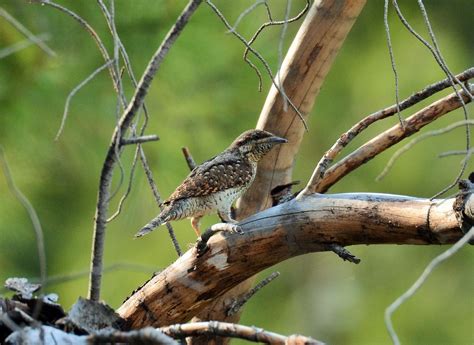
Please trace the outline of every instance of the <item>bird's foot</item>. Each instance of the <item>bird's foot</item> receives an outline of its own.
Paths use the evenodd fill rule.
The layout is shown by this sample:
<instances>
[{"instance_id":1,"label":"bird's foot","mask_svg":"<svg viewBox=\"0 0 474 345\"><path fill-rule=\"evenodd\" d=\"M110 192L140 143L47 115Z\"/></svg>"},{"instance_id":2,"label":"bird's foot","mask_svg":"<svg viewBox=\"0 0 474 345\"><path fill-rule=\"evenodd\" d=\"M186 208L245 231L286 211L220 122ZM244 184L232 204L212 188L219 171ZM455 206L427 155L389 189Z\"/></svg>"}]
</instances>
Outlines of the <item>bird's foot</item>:
<instances>
[{"instance_id":1,"label":"bird's foot","mask_svg":"<svg viewBox=\"0 0 474 345\"><path fill-rule=\"evenodd\" d=\"M203 255L207 251L208 247L207 244L210 238L217 233L223 231L233 233L243 234L243 230L239 225L232 223L216 223L208 229L199 237L196 245L198 257Z\"/></svg>"}]
</instances>

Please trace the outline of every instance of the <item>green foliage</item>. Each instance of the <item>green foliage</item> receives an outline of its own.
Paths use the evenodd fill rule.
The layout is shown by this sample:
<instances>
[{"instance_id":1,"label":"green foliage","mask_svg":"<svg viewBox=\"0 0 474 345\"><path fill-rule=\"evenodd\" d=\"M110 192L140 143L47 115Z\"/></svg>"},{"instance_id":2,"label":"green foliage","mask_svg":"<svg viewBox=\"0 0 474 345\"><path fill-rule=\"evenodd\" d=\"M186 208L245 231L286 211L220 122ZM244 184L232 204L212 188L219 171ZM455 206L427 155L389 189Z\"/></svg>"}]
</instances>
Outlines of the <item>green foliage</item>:
<instances>
[{"instance_id":1,"label":"green foliage","mask_svg":"<svg viewBox=\"0 0 474 345\"><path fill-rule=\"evenodd\" d=\"M17 184L36 208L45 230L49 276L81 271L88 269L99 172L115 122L116 99L108 73L104 71L73 98L64 133L57 142L53 141L60 122L66 97L75 86L104 62L88 34L69 17L49 7L8 0L1 5L33 32L51 34L49 44L59 55L52 59L33 46L0 61L0 143L4 148ZM199 163L221 151L243 130L254 127L270 84L265 77L263 93L258 93L256 74L242 61L243 45L230 35L204 3L170 52L156 78L147 99L151 117L147 133L161 136L160 142L145 144L145 149L163 197L167 197L189 171L179 149L187 145ZM431 258L446 248L397 246L351 248L363 260L359 266L344 263L330 253L308 255L277 265L282 276L256 295L247 305L242 321L284 334L301 333L334 344L381 344L389 341L383 322L383 310L414 281ZM317 100L295 168L295 178L306 182L321 154L351 125L367 114L394 103L395 93L383 26L383 2L370 0L343 46ZM395 326L406 343L456 344L473 342L473 251L466 248L436 271L421 291L395 314ZM373 191L429 197L453 181L459 170L459 157L437 159L439 152L465 148L464 132L461 128L451 133L422 142L402 157L383 181L376 184L374 180L396 148L390 149L340 182L331 192ZM164 227L144 239L132 240L133 233L159 212L142 171L138 166L132 192L119 218L108 225L104 265L126 262L165 268L176 256ZM185 2L145 1L116 3L117 27L138 77ZM26 213L7 190L4 178L0 176L0 281L12 276L38 276L38 267L34 235ZM470 0L457 0L427 4L444 56L455 74L471 66L474 51L470 23L474 7ZM400 77L400 94L402 98L444 77L430 53L410 36L391 12L390 21L395 55ZM105 274L102 298L116 307L135 287L148 278L149 273L119 270ZM98 31L110 49L111 43L102 17L94 1L61 1L89 21ZM254 45L277 70L280 28L270 28ZM81 280L48 286L46 290L58 292L64 306L69 306L81 295L86 295L87 283L85 275ZM265 19L265 8L261 7L241 22L239 29L248 38ZM0 17L0 49L24 38ZM216 2L232 23L252 1L229 2ZM384 129L396 123L396 118L390 118L368 130L344 152L349 152ZM182 247L186 249L195 239L187 220L173 224ZM415 28L425 34L422 17L415 3L403 7ZM462 111L455 111L425 130L435 129L462 119ZM131 146L125 150L122 160L127 181L133 152ZM271 3L277 17L283 17L285 2L280 0ZM299 26L293 23L289 27L286 43L287 47ZM305 2L293 0L292 11L296 14ZM215 217L206 217L203 227L216 221ZM132 88L127 80L128 98Z\"/></svg>"}]
</instances>

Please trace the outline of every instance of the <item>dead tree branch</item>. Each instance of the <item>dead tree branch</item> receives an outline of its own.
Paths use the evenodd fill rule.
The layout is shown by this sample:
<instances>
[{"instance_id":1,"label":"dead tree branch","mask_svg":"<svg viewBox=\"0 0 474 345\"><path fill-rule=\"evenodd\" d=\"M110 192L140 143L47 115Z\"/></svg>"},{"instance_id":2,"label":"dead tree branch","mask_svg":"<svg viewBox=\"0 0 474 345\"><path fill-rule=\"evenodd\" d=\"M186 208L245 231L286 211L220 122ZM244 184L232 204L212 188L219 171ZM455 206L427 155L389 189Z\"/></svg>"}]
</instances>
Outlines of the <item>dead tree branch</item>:
<instances>
[{"instance_id":1,"label":"dead tree branch","mask_svg":"<svg viewBox=\"0 0 474 345\"><path fill-rule=\"evenodd\" d=\"M307 344L321 345L324 344L311 338L299 335L284 336L258 328L223 322L210 321L208 322L200 322L185 324L179 324L166 327L160 328L162 332L171 337L181 339L196 336L214 336L238 338L250 341L275 345L292 345Z\"/></svg>"},{"instance_id":2,"label":"dead tree branch","mask_svg":"<svg viewBox=\"0 0 474 345\"><path fill-rule=\"evenodd\" d=\"M322 179L318 178L318 173L314 172L304 191L300 194L310 194L315 192L322 193L326 192L330 187L345 176L390 147L415 133L425 126L442 116L462 106L462 104L456 94L453 93L435 102L412 115L404 121L404 126L398 124L380 134L357 149L327 170ZM461 92L464 102L468 103L470 100L464 92Z\"/></svg>"},{"instance_id":3,"label":"dead tree branch","mask_svg":"<svg viewBox=\"0 0 474 345\"><path fill-rule=\"evenodd\" d=\"M378 111L367 116L350 128L347 132L343 133L335 143L323 156L318 163L307 186L316 186L324 176L327 169L344 148L357 136L375 122L397 114L397 110L402 111L418 103L434 94L451 86L451 81L447 78L443 80L428 86L422 90L401 101L397 109L397 103L391 106ZM461 81L464 82L474 77L474 66L455 76ZM305 192L312 193L311 189L307 187Z\"/></svg>"},{"instance_id":4,"label":"dead tree branch","mask_svg":"<svg viewBox=\"0 0 474 345\"><path fill-rule=\"evenodd\" d=\"M355 193L357 194L313 195L293 200L253 215L239 223L245 234L232 234L220 233L210 238L207 252L197 258L197 248L192 248L167 268L154 277L130 297L117 311L127 322L132 329L152 325L157 327L186 321L233 287L264 269L289 258L311 252L326 251L332 242L344 246L362 244L441 244L453 243L463 236L453 209L453 198L439 204L435 201L392 195Z\"/></svg>"},{"instance_id":5,"label":"dead tree branch","mask_svg":"<svg viewBox=\"0 0 474 345\"><path fill-rule=\"evenodd\" d=\"M89 298L95 301L100 300L100 288L102 275L103 257L103 249L105 241L105 230L107 222L107 215L109 203L110 185L114 168L117 162L117 157L115 153L115 148L118 142L122 140L133 119L143 104L144 100L152 81L164 58L171 47L186 25L192 15L196 10L202 0L191 0L187 5L175 23L150 61L135 91L135 93L129 105L121 117L112 137L111 143L108 149L104 164L101 172L95 221L93 240L93 248L89 292Z\"/></svg>"}]
</instances>

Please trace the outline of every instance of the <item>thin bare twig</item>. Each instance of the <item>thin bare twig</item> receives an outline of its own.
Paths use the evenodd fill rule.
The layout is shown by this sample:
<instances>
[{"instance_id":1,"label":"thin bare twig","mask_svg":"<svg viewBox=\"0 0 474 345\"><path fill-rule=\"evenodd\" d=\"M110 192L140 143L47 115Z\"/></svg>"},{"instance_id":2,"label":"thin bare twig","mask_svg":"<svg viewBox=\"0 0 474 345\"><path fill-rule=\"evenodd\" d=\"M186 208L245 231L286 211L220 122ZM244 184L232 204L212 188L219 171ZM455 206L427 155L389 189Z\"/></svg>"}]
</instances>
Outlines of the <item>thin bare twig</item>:
<instances>
[{"instance_id":1,"label":"thin bare twig","mask_svg":"<svg viewBox=\"0 0 474 345\"><path fill-rule=\"evenodd\" d=\"M237 32L233 30L231 26L227 20L220 11L210 0L205 1L221 20L229 31L243 43L249 51L253 53L263 64L267 73L270 77L272 83L280 94L283 94L281 88L275 80L273 73L269 65L260 53L256 51L253 47L250 46L250 42L247 42L244 37ZM287 101L298 116L302 122L306 131L308 130L307 124L303 116L299 110L289 98L286 98Z\"/></svg>"},{"instance_id":2,"label":"thin bare twig","mask_svg":"<svg viewBox=\"0 0 474 345\"><path fill-rule=\"evenodd\" d=\"M283 52L284 42L288 26L289 21L289 17L291 9L291 0L287 0L287 3L285 11L284 23L282 27L278 48L278 71L282 71L281 70L283 59ZM281 74L282 73L278 72L277 77L278 75L278 81L280 86L282 90L283 110L286 112L288 109L288 104L286 100L288 97L285 92L283 83L281 78ZM307 3L308 10L309 8L309 0Z\"/></svg>"},{"instance_id":3,"label":"thin bare twig","mask_svg":"<svg viewBox=\"0 0 474 345\"><path fill-rule=\"evenodd\" d=\"M206 322L196 322L185 324L172 325L158 329L170 337L181 339L193 336L205 335L238 338L250 341L277 345L316 344L322 344L322 343L311 338L299 335L293 335L288 337L264 330L259 328L240 325L231 323L212 321Z\"/></svg>"},{"instance_id":4,"label":"thin bare twig","mask_svg":"<svg viewBox=\"0 0 474 345\"><path fill-rule=\"evenodd\" d=\"M19 42L15 43L0 50L0 59L6 58L6 57L24 49L25 49L30 46L35 44L35 43L28 39L26 39ZM50 36L51 35L44 33L46 34L40 34L36 36L39 40L43 42L49 40Z\"/></svg>"},{"instance_id":5,"label":"thin bare twig","mask_svg":"<svg viewBox=\"0 0 474 345\"><path fill-rule=\"evenodd\" d=\"M190 0L150 61L135 91L135 93L129 105L120 119L119 124L115 130L104 163L101 173L96 211L93 242L93 249L89 293L89 298L95 301L100 300L100 292L103 261L103 249L105 241L105 230L107 222L107 214L109 203L110 186L114 167L117 162L115 151L115 146L117 142L122 140L122 136L129 127L137 112L142 106L151 83L165 56L175 41L186 25L190 17L194 13L202 0Z\"/></svg>"},{"instance_id":6,"label":"thin bare twig","mask_svg":"<svg viewBox=\"0 0 474 345\"><path fill-rule=\"evenodd\" d=\"M129 145L134 144L140 144L148 142L157 141L159 140L159 137L156 135L144 135L146 136L142 136L136 137L126 138L121 141L121 146Z\"/></svg>"},{"instance_id":7,"label":"thin bare twig","mask_svg":"<svg viewBox=\"0 0 474 345\"><path fill-rule=\"evenodd\" d=\"M444 158L449 156L458 155L463 155L465 156L470 151L472 151L472 147L470 150L456 150L443 152L438 155L438 158Z\"/></svg>"},{"instance_id":8,"label":"thin bare twig","mask_svg":"<svg viewBox=\"0 0 474 345\"><path fill-rule=\"evenodd\" d=\"M469 100L472 101L473 97L468 87L459 81L450 71L442 55L428 17L426 10L422 1L418 0L418 3L422 13L425 23L426 24L431 38L434 45L434 48L414 30L403 15L398 5L397 0L392 0L393 5L401 21L411 34L417 38L421 43L427 47L434 57L437 63L447 76L455 93L462 105L465 120L467 121L469 117L466 106L455 84L456 82L466 94ZM432 198L433 199L445 193L457 184L467 168L468 157L466 157L462 166L454 181L446 187L434 195ZM470 129L468 125L466 125L466 150L469 150L470 145Z\"/></svg>"},{"instance_id":9,"label":"thin bare twig","mask_svg":"<svg viewBox=\"0 0 474 345\"><path fill-rule=\"evenodd\" d=\"M56 54L45 42L44 44L44 39L42 39L38 36L36 36L31 32L22 24L7 12L4 8L0 7L0 17L2 17L6 20L13 26L21 33L30 41L41 49L47 54L55 58Z\"/></svg>"},{"instance_id":10,"label":"thin bare twig","mask_svg":"<svg viewBox=\"0 0 474 345\"><path fill-rule=\"evenodd\" d=\"M188 167L191 171L196 167L196 163L193 158L188 148L186 147L182 147L182 151L188 166Z\"/></svg>"},{"instance_id":11,"label":"thin bare twig","mask_svg":"<svg viewBox=\"0 0 474 345\"><path fill-rule=\"evenodd\" d=\"M155 329L151 327L147 327L139 330L134 330L127 332L123 332L113 329L106 329L92 334L87 337L87 343L90 344L118 343L137 344L162 345L179 345L179 343L168 336L158 329Z\"/></svg>"},{"instance_id":12,"label":"thin bare twig","mask_svg":"<svg viewBox=\"0 0 474 345\"><path fill-rule=\"evenodd\" d=\"M77 92L96 76L102 71L108 67L115 61L111 60L110 60L106 62L106 63L95 70L85 79L76 86L69 94L66 99L66 101L62 119L59 130L58 131L56 135L54 140L57 141L62 133L66 122L69 111L69 107L71 99L74 97Z\"/></svg>"},{"instance_id":13,"label":"thin bare twig","mask_svg":"<svg viewBox=\"0 0 474 345\"><path fill-rule=\"evenodd\" d=\"M263 30L267 27L271 26L286 25L295 21L299 20L308 10L310 6L310 2L311 1L307 0L306 5L302 10L302 11L292 18L287 18L285 13L285 20L281 21L277 21L273 20L270 9L266 1L265 2L265 8L266 6L268 16L270 21L263 24L259 27L252 37L247 43L243 41L239 38L246 46L243 57L247 63L256 73L258 77L259 83L258 88L260 92L262 89L262 76L258 68L249 60L248 55L250 50L265 66L266 61L262 61L263 58L260 58L253 50L250 46L253 44ZM279 89L278 90L286 100L287 99L286 94ZM269 73L273 83L276 87L276 83L274 81L273 75ZM228 30L236 35L237 35L237 32L231 28ZM266 65L267 73L269 68L268 69ZM224 16L221 14L222 18Z\"/></svg>"},{"instance_id":14,"label":"thin bare twig","mask_svg":"<svg viewBox=\"0 0 474 345\"><path fill-rule=\"evenodd\" d=\"M139 153L141 159L143 163L143 169L144 167L146 177L148 181L154 197L157 204L162 211L164 208L162 204L162 200L156 185L154 181L152 172L147 162L143 149L141 149ZM168 222L165 224L167 228L168 232L178 256L182 256L182 251L178 242L175 234L171 224Z\"/></svg>"},{"instance_id":15,"label":"thin bare twig","mask_svg":"<svg viewBox=\"0 0 474 345\"><path fill-rule=\"evenodd\" d=\"M227 33L231 33L231 32L236 30L238 26L243 19L260 5L262 4L266 4L266 0L259 0L257 1L242 12L238 17L232 28L232 30L227 31Z\"/></svg>"},{"instance_id":16,"label":"thin bare twig","mask_svg":"<svg viewBox=\"0 0 474 345\"><path fill-rule=\"evenodd\" d=\"M385 324L394 344L399 345L400 341L394 329L391 318L393 313L406 301L413 296L416 292L425 282L435 269L443 262L448 259L460 250L474 235L474 227L472 227L462 238L451 247L433 259L428 265L420 276L411 287L391 304L385 311Z\"/></svg>"},{"instance_id":17,"label":"thin bare twig","mask_svg":"<svg viewBox=\"0 0 474 345\"><path fill-rule=\"evenodd\" d=\"M256 285L243 296L239 299L235 301L234 302L227 311L227 316L231 316L238 312L244 305L246 303L259 291L275 279L280 276L280 272L273 272L272 274L264 279Z\"/></svg>"},{"instance_id":18,"label":"thin bare twig","mask_svg":"<svg viewBox=\"0 0 474 345\"><path fill-rule=\"evenodd\" d=\"M440 117L462 106L456 94L453 93L433 103L405 119L405 125L403 129L399 124L385 131L364 144L328 169L322 178L317 177L314 172L310 181L303 191L299 196L310 194L311 192L324 193L334 184L348 174L377 155L405 138L410 136L426 125ZM465 102L470 102L469 98L462 92L461 94Z\"/></svg>"},{"instance_id":19,"label":"thin bare twig","mask_svg":"<svg viewBox=\"0 0 474 345\"><path fill-rule=\"evenodd\" d=\"M318 163L307 185L302 193L315 193L314 187L324 178L326 171L335 159L346 146L356 137L367 128L375 122L386 118L396 114L398 109L402 111L418 103L434 94L451 86L450 80L447 78L443 80L428 86L400 102L399 107L395 104L371 114L367 116L350 128L347 132L343 133L330 149L325 153ZM455 76L459 81L466 81L474 77L474 66Z\"/></svg>"},{"instance_id":20,"label":"thin bare twig","mask_svg":"<svg viewBox=\"0 0 474 345\"><path fill-rule=\"evenodd\" d=\"M403 120L401 116L400 110L399 91L399 81L398 72L396 67L395 58L393 52L393 47L392 47L390 31L388 20L388 10L389 0L385 0L384 5L384 23L387 43L392 70L394 75L395 85L395 94L396 102L397 114L399 121L403 126Z\"/></svg>"},{"instance_id":21,"label":"thin bare twig","mask_svg":"<svg viewBox=\"0 0 474 345\"><path fill-rule=\"evenodd\" d=\"M3 172L8 186L13 195L14 195L23 206L27 212L30 218L35 232L39 263L40 279L42 287L47 277L47 267L46 252L44 242L44 236L41 224L38 216L34 208L30 202L23 193L19 190L14 181L12 175L5 157L3 147L0 146L0 160Z\"/></svg>"},{"instance_id":22,"label":"thin bare twig","mask_svg":"<svg viewBox=\"0 0 474 345\"><path fill-rule=\"evenodd\" d=\"M118 216L126 199L131 191L135 167L136 167L137 156L139 157L146 174L147 180L153 193L158 206L161 207L161 199L157 187L146 159L146 157L140 142L137 146L133 161L128 185L126 191L120 200L116 213ZM116 43L119 47L124 63L127 72L131 80L133 86L136 88L138 84L134 74L128 54L125 47L122 43L117 31L113 26L113 19L107 8L102 0L97 0L98 3ZM166 226L174 247L179 257L182 253L178 243L171 224L167 222ZM145 117L143 124L140 130L140 135L142 137L147 126L149 117L145 101L142 106ZM135 125L131 126L132 135L137 136L136 129L135 129L139 121L140 112L136 117ZM122 97L126 108L127 102L124 95ZM125 145L123 139L121 145Z\"/></svg>"},{"instance_id":23,"label":"thin bare twig","mask_svg":"<svg viewBox=\"0 0 474 345\"><path fill-rule=\"evenodd\" d=\"M474 125L474 120L470 120L466 121L462 121L456 122L444 128L427 132L410 141L401 148L396 151L392 156L386 165L381 173L376 177L376 181L379 181L385 177L393 166L397 159L404 153L410 150L413 146L422 141L428 138L435 136L442 135L462 126L463 127L467 125Z\"/></svg>"}]
</instances>

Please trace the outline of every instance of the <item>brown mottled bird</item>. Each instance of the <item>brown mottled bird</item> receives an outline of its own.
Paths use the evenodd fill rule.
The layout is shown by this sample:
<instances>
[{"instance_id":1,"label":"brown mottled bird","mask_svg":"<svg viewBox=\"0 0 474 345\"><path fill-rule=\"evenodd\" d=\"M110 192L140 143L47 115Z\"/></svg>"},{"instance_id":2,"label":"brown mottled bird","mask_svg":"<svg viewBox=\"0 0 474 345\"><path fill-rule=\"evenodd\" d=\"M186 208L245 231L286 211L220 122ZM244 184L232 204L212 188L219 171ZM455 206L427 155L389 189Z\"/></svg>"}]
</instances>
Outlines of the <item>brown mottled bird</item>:
<instances>
[{"instance_id":1,"label":"brown mottled bird","mask_svg":"<svg viewBox=\"0 0 474 345\"><path fill-rule=\"evenodd\" d=\"M203 216L217 211L219 215L226 223L237 223L231 216L231 207L234 201L247 190L255 178L258 161L276 145L288 141L265 131L256 129L244 132L223 152L193 169L182 183L163 204L164 208L161 213L138 232L134 237L140 237L147 234L157 227L167 222L191 217L191 224L197 235L200 236L199 221Z\"/></svg>"}]
</instances>

